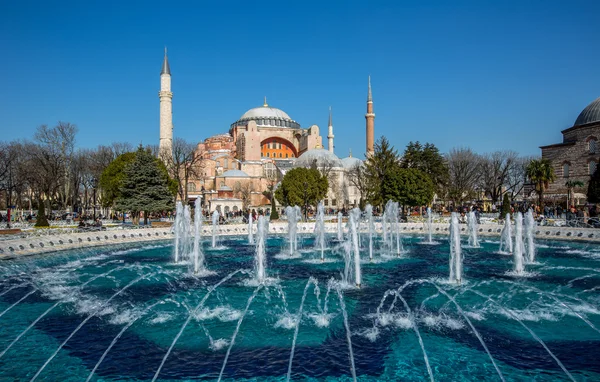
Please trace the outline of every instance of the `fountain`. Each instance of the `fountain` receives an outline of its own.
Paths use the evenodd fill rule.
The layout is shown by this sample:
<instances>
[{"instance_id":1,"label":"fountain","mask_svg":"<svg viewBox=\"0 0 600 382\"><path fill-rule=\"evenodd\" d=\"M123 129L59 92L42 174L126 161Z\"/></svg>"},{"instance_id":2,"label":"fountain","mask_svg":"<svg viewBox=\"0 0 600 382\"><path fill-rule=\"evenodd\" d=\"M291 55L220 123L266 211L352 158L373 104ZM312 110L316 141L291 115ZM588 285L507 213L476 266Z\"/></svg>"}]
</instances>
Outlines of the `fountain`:
<instances>
[{"instance_id":1,"label":"fountain","mask_svg":"<svg viewBox=\"0 0 600 382\"><path fill-rule=\"evenodd\" d=\"M343 217L342 212L338 212L337 217L337 240L340 242L344 241L343 240Z\"/></svg>"},{"instance_id":2,"label":"fountain","mask_svg":"<svg viewBox=\"0 0 600 382\"><path fill-rule=\"evenodd\" d=\"M449 282L454 283L461 284L462 280L462 259L461 248L460 229L458 219L458 214L454 211L451 216L450 235L449 239L450 245L450 271Z\"/></svg>"},{"instance_id":3,"label":"fountain","mask_svg":"<svg viewBox=\"0 0 600 382\"><path fill-rule=\"evenodd\" d=\"M513 259L514 272L519 275L523 274L524 270L524 260L523 256L524 252L523 229L523 217L521 212L517 212L515 219L515 231Z\"/></svg>"},{"instance_id":4,"label":"fountain","mask_svg":"<svg viewBox=\"0 0 600 382\"><path fill-rule=\"evenodd\" d=\"M297 224L300 219L301 215L301 209L297 206L287 206L285 209L285 214L287 218L288 224L288 232L289 248L289 252L290 256L294 256L298 249L297 236Z\"/></svg>"},{"instance_id":5,"label":"fountain","mask_svg":"<svg viewBox=\"0 0 600 382\"><path fill-rule=\"evenodd\" d=\"M535 222L532 211L530 208L525 215L525 230L524 232L525 236L526 260L528 264L535 263L535 249L534 238Z\"/></svg>"},{"instance_id":6,"label":"fountain","mask_svg":"<svg viewBox=\"0 0 600 382\"><path fill-rule=\"evenodd\" d=\"M249 211L248 214L248 242L251 246L252 245L254 244L253 231L253 219L251 211Z\"/></svg>"},{"instance_id":7,"label":"fountain","mask_svg":"<svg viewBox=\"0 0 600 382\"><path fill-rule=\"evenodd\" d=\"M361 212L359 208L354 208L350 213L350 231L349 240L351 240L349 247L353 251L354 267L354 274L355 276L354 281L357 287L361 288L362 277L361 272L360 255L358 237L357 231L360 220Z\"/></svg>"},{"instance_id":8,"label":"fountain","mask_svg":"<svg viewBox=\"0 0 600 382\"><path fill-rule=\"evenodd\" d=\"M433 230L432 217L432 212L431 207L427 207L427 244L432 244L434 243L432 237Z\"/></svg>"},{"instance_id":9,"label":"fountain","mask_svg":"<svg viewBox=\"0 0 600 382\"><path fill-rule=\"evenodd\" d=\"M372 261L373 257L373 235L374 231L373 210L372 205L368 204L367 204L365 208L365 219L367 222L368 227L369 245L369 260Z\"/></svg>"},{"instance_id":10,"label":"fountain","mask_svg":"<svg viewBox=\"0 0 600 382\"><path fill-rule=\"evenodd\" d=\"M338 278L339 263L317 263L287 256L287 233L275 222L279 235L270 235L267 218L254 219L254 252L247 246L245 224L224 226L218 232L228 250L210 252L211 240L202 240L199 206L194 211L192 225L186 223L185 207L181 204L174 229L175 241L165 244L162 231L143 230L142 235L161 233L154 242L107 245L0 261L0 361L0 379L5 380L228 380L364 380L528 380L542 374L553 380L600 380L600 374L592 343L600 331L600 313L597 295L600 273L596 266L599 250L585 241L537 242L536 254L545 260L535 268L542 276L508 280L504 271L520 271L494 255L497 249L482 243L476 255L469 256L469 285L457 287L464 280L458 215L453 214L449 227L449 248L415 245L423 240L420 233L407 234L403 239L411 248L411 260L388 255L370 264L363 280L358 233L363 230L365 262L372 210L350 210L347 234L342 242L344 265L342 280ZM514 252L521 253L521 269L529 260L528 232L533 226L528 215L515 215ZM385 219L389 238L384 250L397 251L394 207L391 203ZM190 272L205 273L203 255L216 257L214 263L225 277L197 279ZM438 277L446 251L450 251L450 281ZM281 245L284 256L270 258L267 271L267 255ZM320 246L305 249L310 258L320 255ZM381 237L380 231L372 231L374 252ZM175 245L178 263L189 267L172 266ZM532 357L513 356L524 348ZM325 222L325 228L333 231L337 224Z\"/></svg>"},{"instance_id":11,"label":"fountain","mask_svg":"<svg viewBox=\"0 0 600 382\"><path fill-rule=\"evenodd\" d=\"M324 211L324 207L322 202L319 202L317 208L317 212L315 225L314 229L315 239L315 248L320 251L320 255L321 261L324 261L325 241L325 234Z\"/></svg>"},{"instance_id":12,"label":"fountain","mask_svg":"<svg viewBox=\"0 0 600 382\"><path fill-rule=\"evenodd\" d=\"M468 241L468 245L471 247L475 248L479 248L480 247L478 239L478 225L476 216L475 211L470 211L468 214L468 234L469 232Z\"/></svg>"},{"instance_id":13,"label":"fountain","mask_svg":"<svg viewBox=\"0 0 600 382\"><path fill-rule=\"evenodd\" d=\"M180 249L183 231L182 230L183 208L182 204L179 200L176 204L176 214L174 226L174 233L175 237L174 242L174 263L178 263L180 259Z\"/></svg>"},{"instance_id":14,"label":"fountain","mask_svg":"<svg viewBox=\"0 0 600 382\"><path fill-rule=\"evenodd\" d=\"M513 252L512 228L510 215L511 214L507 213L504 222L504 226L501 233L500 242L500 246L499 251L502 253L506 253L508 254Z\"/></svg>"},{"instance_id":15,"label":"fountain","mask_svg":"<svg viewBox=\"0 0 600 382\"><path fill-rule=\"evenodd\" d=\"M382 225L383 233L383 242L391 252L399 256L403 253L403 249L400 232L399 215L399 204L390 200L386 203Z\"/></svg>"},{"instance_id":16,"label":"fountain","mask_svg":"<svg viewBox=\"0 0 600 382\"><path fill-rule=\"evenodd\" d=\"M191 225L191 219L189 205L184 206L178 201L176 209L176 216L175 223L173 228L175 237L174 244L174 262L177 263L190 260L190 255L192 250L190 241L191 237L190 233Z\"/></svg>"},{"instance_id":17,"label":"fountain","mask_svg":"<svg viewBox=\"0 0 600 382\"><path fill-rule=\"evenodd\" d=\"M217 246L217 228L219 223L219 219L220 215L218 210L215 210L212 215L212 248L216 248Z\"/></svg>"},{"instance_id":18,"label":"fountain","mask_svg":"<svg viewBox=\"0 0 600 382\"><path fill-rule=\"evenodd\" d=\"M202 250L200 247L200 241L202 229L202 222L201 199L197 198L195 202L194 217L194 225L195 229L194 240L193 252L194 266L194 274L198 274L202 271L204 271L204 255Z\"/></svg>"},{"instance_id":19,"label":"fountain","mask_svg":"<svg viewBox=\"0 0 600 382\"><path fill-rule=\"evenodd\" d=\"M268 231L268 222L262 215L258 217L257 226L257 241L256 245L255 266L255 276L257 281L261 284L265 283L266 277L266 255L265 251L266 243L266 238Z\"/></svg>"}]
</instances>

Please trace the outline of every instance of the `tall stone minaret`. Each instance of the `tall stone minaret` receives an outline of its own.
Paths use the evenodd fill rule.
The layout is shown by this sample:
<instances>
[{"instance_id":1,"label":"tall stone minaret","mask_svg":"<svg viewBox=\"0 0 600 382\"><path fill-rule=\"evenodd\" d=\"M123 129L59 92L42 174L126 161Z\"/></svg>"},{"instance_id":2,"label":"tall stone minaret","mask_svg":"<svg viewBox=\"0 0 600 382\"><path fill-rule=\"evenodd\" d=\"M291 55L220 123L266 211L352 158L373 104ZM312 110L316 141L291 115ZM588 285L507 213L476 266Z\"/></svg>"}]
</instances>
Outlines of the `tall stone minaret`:
<instances>
[{"instance_id":1,"label":"tall stone minaret","mask_svg":"<svg viewBox=\"0 0 600 382\"><path fill-rule=\"evenodd\" d=\"M168 155L172 155L173 126L172 121L172 100L173 94L171 91L171 76L166 47L165 48L165 54L160 77L161 79L161 87L159 92L160 106L160 130L159 155L165 155L162 153L167 153Z\"/></svg>"},{"instance_id":2,"label":"tall stone minaret","mask_svg":"<svg viewBox=\"0 0 600 382\"><path fill-rule=\"evenodd\" d=\"M329 109L329 113L328 132L328 137L327 135L328 141L328 148L329 152L333 153L334 151L334 138L332 121L332 117L331 106Z\"/></svg>"},{"instance_id":3,"label":"tall stone minaret","mask_svg":"<svg viewBox=\"0 0 600 382\"><path fill-rule=\"evenodd\" d=\"M375 115L373 111L373 104L371 86L370 77L369 75L368 84L367 112L365 115L366 121L366 156L369 157L374 153L374 123Z\"/></svg>"}]
</instances>

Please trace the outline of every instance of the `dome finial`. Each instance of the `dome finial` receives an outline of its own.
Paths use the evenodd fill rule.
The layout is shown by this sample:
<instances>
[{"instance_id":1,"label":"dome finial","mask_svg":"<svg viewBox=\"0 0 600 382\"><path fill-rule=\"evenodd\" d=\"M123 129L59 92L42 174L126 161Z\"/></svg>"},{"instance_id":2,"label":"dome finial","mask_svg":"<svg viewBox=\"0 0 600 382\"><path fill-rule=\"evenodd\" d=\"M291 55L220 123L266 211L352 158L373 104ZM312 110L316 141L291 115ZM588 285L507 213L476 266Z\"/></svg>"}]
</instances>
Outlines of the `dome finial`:
<instances>
[{"instance_id":1,"label":"dome finial","mask_svg":"<svg viewBox=\"0 0 600 382\"><path fill-rule=\"evenodd\" d=\"M352 150L350 147L349 152L349 156L351 159L352 155Z\"/></svg>"},{"instance_id":2,"label":"dome finial","mask_svg":"<svg viewBox=\"0 0 600 382\"><path fill-rule=\"evenodd\" d=\"M267 101L267 97L265 95L264 98L264 102L263 107L268 107Z\"/></svg>"}]
</instances>

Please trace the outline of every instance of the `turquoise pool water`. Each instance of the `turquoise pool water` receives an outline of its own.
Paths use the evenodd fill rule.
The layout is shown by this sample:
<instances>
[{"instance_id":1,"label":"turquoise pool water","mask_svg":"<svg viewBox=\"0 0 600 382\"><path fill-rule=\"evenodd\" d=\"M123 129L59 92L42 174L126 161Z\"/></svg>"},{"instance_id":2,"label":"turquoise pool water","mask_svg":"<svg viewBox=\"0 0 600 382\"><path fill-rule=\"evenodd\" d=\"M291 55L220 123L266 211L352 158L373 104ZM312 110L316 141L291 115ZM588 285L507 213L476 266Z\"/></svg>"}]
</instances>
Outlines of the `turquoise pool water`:
<instances>
[{"instance_id":1,"label":"turquoise pool water","mask_svg":"<svg viewBox=\"0 0 600 382\"><path fill-rule=\"evenodd\" d=\"M439 245L423 245L421 236L403 238L406 253L399 258L382 254L377 243L373 262L369 262L364 249L363 288L340 288L341 301L334 282L341 279L344 266L342 252L331 236L325 262L319 262L320 252L312 251L313 237L301 237L301 258L286 259L287 245L283 237L270 237L267 242L267 285L260 287L253 281L254 248L241 238L224 239L215 251L204 243L207 268L215 273L196 278L188 265L172 263L172 242L162 242L146 245L94 248L0 262L0 380L95 381L161 381L211 380L246 381L280 381L288 379L306 381L348 381L355 375L358 381L498 381L600 380L600 249L597 245L554 241L538 243L536 264L526 265L527 277L511 276L512 257L499 254L497 240L484 240L481 248L464 248L464 283L459 286L447 283L449 249L446 238L438 237ZM298 314L305 290L306 294L297 333ZM290 357L295 334L294 354L290 369ZM341 300L348 316L345 323ZM306 286L311 276L316 282Z\"/></svg>"}]
</instances>

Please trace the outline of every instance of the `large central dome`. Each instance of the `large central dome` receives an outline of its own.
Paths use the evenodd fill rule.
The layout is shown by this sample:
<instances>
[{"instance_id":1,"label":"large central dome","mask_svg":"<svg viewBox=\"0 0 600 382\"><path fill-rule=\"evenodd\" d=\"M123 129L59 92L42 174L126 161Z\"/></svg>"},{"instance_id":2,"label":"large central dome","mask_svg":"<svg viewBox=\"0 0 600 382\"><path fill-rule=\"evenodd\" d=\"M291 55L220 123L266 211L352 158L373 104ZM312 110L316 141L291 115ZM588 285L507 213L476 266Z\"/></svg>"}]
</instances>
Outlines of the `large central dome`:
<instances>
[{"instance_id":1,"label":"large central dome","mask_svg":"<svg viewBox=\"0 0 600 382\"><path fill-rule=\"evenodd\" d=\"M594 122L600 122L600 97L599 97L587 106L579 115L575 122L574 126L578 126Z\"/></svg>"},{"instance_id":2,"label":"large central dome","mask_svg":"<svg viewBox=\"0 0 600 382\"><path fill-rule=\"evenodd\" d=\"M266 106L259 107L253 108L244 113L239 120L254 119L261 117L266 118L275 118L287 120L292 120L289 115L280 109Z\"/></svg>"},{"instance_id":3,"label":"large central dome","mask_svg":"<svg viewBox=\"0 0 600 382\"><path fill-rule=\"evenodd\" d=\"M300 128L300 125L290 117L287 113L280 109L272 107L267 104L265 99L263 106L250 109L241 116L233 125L245 124L249 121L255 121L258 127L273 127L277 128L281 127L294 128Z\"/></svg>"}]
</instances>

